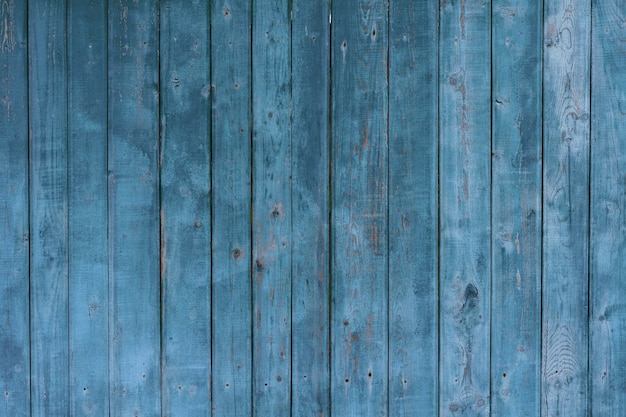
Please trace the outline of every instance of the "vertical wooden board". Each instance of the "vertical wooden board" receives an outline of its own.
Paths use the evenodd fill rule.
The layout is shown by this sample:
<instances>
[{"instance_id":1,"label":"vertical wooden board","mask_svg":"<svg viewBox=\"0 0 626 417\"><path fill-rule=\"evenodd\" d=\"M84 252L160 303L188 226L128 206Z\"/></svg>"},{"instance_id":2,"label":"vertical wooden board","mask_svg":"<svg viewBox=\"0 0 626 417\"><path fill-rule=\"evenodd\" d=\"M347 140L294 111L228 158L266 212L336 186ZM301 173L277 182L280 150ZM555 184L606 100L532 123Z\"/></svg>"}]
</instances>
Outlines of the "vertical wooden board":
<instances>
[{"instance_id":1,"label":"vertical wooden board","mask_svg":"<svg viewBox=\"0 0 626 417\"><path fill-rule=\"evenodd\" d=\"M212 399L214 415L243 416L252 416L252 303L251 189L251 0L232 0L212 2L211 47L212 118L212 194L213 198L212 263L212 330Z\"/></svg>"},{"instance_id":2,"label":"vertical wooden board","mask_svg":"<svg viewBox=\"0 0 626 417\"><path fill-rule=\"evenodd\" d=\"M490 264L490 182L491 178L490 119L490 1L469 2L454 0L440 4L440 70L439 74L440 98L440 344L440 416L489 416L490 388L490 297L491 293Z\"/></svg>"},{"instance_id":3,"label":"vertical wooden board","mask_svg":"<svg viewBox=\"0 0 626 417\"><path fill-rule=\"evenodd\" d=\"M69 342L70 358L69 368L70 388L70 415L108 415L108 277L107 232L107 76L106 3L99 1L70 0L68 6L68 145L69 273L69 312L70 334Z\"/></svg>"},{"instance_id":4,"label":"vertical wooden board","mask_svg":"<svg viewBox=\"0 0 626 417\"><path fill-rule=\"evenodd\" d=\"M388 155L388 3L384 1L347 1L332 3L332 237L331 376L331 415L372 416L387 415L388 405Z\"/></svg>"},{"instance_id":5,"label":"vertical wooden board","mask_svg":"<svg viewBox=\"0 0 626 417\"><path fill-rule=\"evenodd\" d=\"M0 220L0 356L0 417L21 417L30 416L29 291L28 200L28 81L27 32L27 11L26 2L12 0L3 2L0 13L0 123L2 130L0 137Z\"/></svg>"},{"instance_id":6,"label":"vertical wooden board","mask_svg":"<svg viewBox=\"0 0 626 417\"><path fill-rule=\"evenodd\" d=\"M290 8L288 3L280 0L253 3L252 42L253 156L253 259L254 267L253 308L253 416L286 416L290 414L291 350L291 212L291 78Z\"/></svg>"},{"instance_id":7,"label":"vertical wooden board","mask_svg":"<svg viewBox=\"0 0 626 417\"><path fill-rule=\"evenodd\" d=\"M626 376L623 371L626 360L626 305L623 298L626 293L626 257L625 221L626 197L625 189L626 167L626 76L624 70L626 47L626 26L626 9L623 2L611 1L592 1L592 67L591 106L591 225L590 248L591 252L590 279L590 382L591 414L597 416L617 416L626 415Z\"/></svg>"},{"instance_id":8,"label":"vertical wooden board","mask_svg":"<svg viewBox=\"0 0 626 417\"><path fill-rule=\"evenodd\" d=\"M153 416L160 415L160 319L159 260L159 210L158 157L159 153L158 92L158 15L155 1L120 0L109 3L108 101L109 223L109 281L110 311L109 340L110 375L110 414Z\"/></svg>"},{"instance_id":9,"label":"vertical wooden board","mask_svg":"<svg viewBox=\"0 0 626 417\"><path fill-rule=\"evenodd\" d=\"M160 27L161 103L161 216L162 348L162 414L169 416L205 416L210 414L211 332L211 298L210 231L211 225L210 202L210 127L209 8L202 2L191 3L184 7L174 0L161 1Z\"/></svg>"},{"instance_id":10,"label":"vertical wooden board","mask_svg":"<svg viewBox=\"0 0 626 417\"><path fill-rule=\"evenodd\" d=\"M391 0L390 5L390 33L389 72L390 76L389 115L390 142L389 147L389 274L389 416L437 415L438 405L438 301L438 212L438 91L437 80L438 48L438 3Z\"/></svg>"},{"instance_id":11,"label":"vertical wooden board","mask_svg":"<svg viewBox=\"0 0 626 417\"><path fill-rule=\"evenodd\" d=\"M329 119L330 47L329 0L295 0L293 4L292 39L292 96L293 100L292 139L293 152L292 187L293 210L292 215L292 265L293 269L292 308L292 416L330 416L329 329L329 216Z\"/></svg>"},{"instance_id":12,"label":"vertical wooden board","mask_svg":"<svg viewBox=\"0 0 626 417\"><path fill-rule=\"evenodd\" d=\"M542 416L587 416L588 410L588 299L589 154L590 4L590 0L574 0L562 1L546 0L544 8L543 127L543 239L542 330Z\"/></svg>"},{"instance_id":13,"label":"vertical wooden board","mask_svg":"<svg viewBox=\"0 0 626 417\"><path fill-rule=\"evenodd\" d=\"M542 2L519 2L507 0L494 0L492 7L492 236L492 249L491 388L491 416L540 416L541 296L541 192L542 170L541 166L542 138L541 54Z\"/></svg>"},{"instance_id":14,"label":"vertical wooden board","mask_svg":"<svg viewBox=\"0 0 626 417\"><path fill-rule=\"evenodd\" d=\"M31 410L32 414L53 417L67 415L69 411L68 350L68 256L67 141L66 6L65 1L53 1L33 0L28 3L29 94L30 154L30 262Z\"/></svg>"}]
</instances>

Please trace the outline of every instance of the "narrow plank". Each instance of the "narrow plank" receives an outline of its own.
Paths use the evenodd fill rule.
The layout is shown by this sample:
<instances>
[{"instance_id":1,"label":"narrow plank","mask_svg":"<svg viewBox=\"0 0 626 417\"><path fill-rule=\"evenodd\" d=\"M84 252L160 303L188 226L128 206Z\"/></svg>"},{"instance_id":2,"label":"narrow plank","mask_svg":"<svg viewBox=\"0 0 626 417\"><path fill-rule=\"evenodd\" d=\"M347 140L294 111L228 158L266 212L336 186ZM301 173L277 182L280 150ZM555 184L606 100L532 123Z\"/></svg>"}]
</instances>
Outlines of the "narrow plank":
<instances>
[{"instance_id":1,"label":"narrow plank","mask_svg":"<svg viewBox=\"0 0 626 417\"><path fill-rule=\"evenodd\" d=\"M626 170L626 141L624 137L626 108L626 75L624 71L624 56L626 52L626 10L623 2L611 1L592 1L592 34L591 137L591 226L590 247L591 253L590 278L590 370L590 380L591 416L617 416L626 415L626 406L624 365L626 361L626 305L623 298L626 293L626 282L624 272L626 268L626 244L623 213L626 203L624 190Z\"/></svg>"},{"instance_id":2,"label":"narrow plank","mask_svg":"<svg viewBox=\"0 0 626 417\"><path fill-rule=\"evenodd\" d=\"M68 251L67 126L66 5L65 1L32 0L28 5L29 95L30 161L30 264L31 415L55 417L69 414L68 345Z\"/></svg>"},{"instance_id":3,"label":"narrow plank","mask_svg":"<svg viewBox=\"0 0 626 417\"><path fill-rule=\"evenodd\" d=\"M108 391L108 277L107 230L107 38L106 3L99 1L70 0L67 4L68 10L68 73L68 148L69 274L69 310L70 336L69 341L70 359L69 368L70 388L70 415L109 415Z\"/></svg>"},{"instance_id":4,"label":"narrow plank","mask_svg":"<svg viewBox=\"0 0 626 417\"><path fill-rule=\"evenodd\" d=\"M0 393L3 399L0 404L0 417L30 417L30 363L29 334L29 253L28 238L29 232L28 203L28 67L27 44L27 9L26 2L6 0L0 8L0 123L2 130L0 137L0 222L0 310Z\"/></svg>"},{"instance_id":5,"label":"narrow plank","mask_svg":"<svg viewBox=\"0 0 626 417\"><path fill-rule=\"evenodd\" d=\"M366 4L358 1L332 2L332 202L331 245L332 249L331 364L331 414L339 416L378 416L387 414L388 402L388 148L388 5L386 1L372 1Z\"/></svg>"},{"instance_id":6,"label":"narrow plank","mask_svg":"<svg viewBox=\"0 0 626 417\"><path fill-rule=\"evenodd\" d=\"M177 1L165 0L160 4L161 125L161 236L162 330L162 414L168 416L205 416L210 414L211 332L211 276L210 253L211 242L210 185L210 114L209 8L203 3L197 2L182 8Z\"/></svg>"},{"instance_id":7,"label":"narrow plank","mask_svg":"<svg viewBox=\"0 0 626 417\"><path fill-rule=\"evenodd\" d=\"M492 247L491 390L491 416L540 416L541 328L541 205L542 99L541 58L542 2L519 2L507 0L494 0L492 7L492 130Z\"/></svg>"},{"instance_id":8,"label":"narrow plank","mask_svg":"<svg viewBox=\"0 0 626 417\"><path fill-rule=\"evenodd\" d=\"M440 415L488 416L490 412L490 297L491 293L490 264L490 182L491 178L490 119L490 1L470 2L456 0L440 3L440 70L439 74L440 98L440 334Z\"/></svg>"},{"instance_id":9,"label":"narrow plank","mask_svg":"<svg viewBox=\"0 0 626 417\"><path fill-rule=\"evenodd\" d=\"M437 83L438 45L438 3L394 0L390 2L390 36L389 69L390 76L389 117L390 144L389 149L389 301L389 415L396 416L437 415L438 405L438 239L438 87Z\"/></svg>"},{"instance_id":10,"label":"narrow plank","mask_svg":"<svg viewBox=\"0 0 626 417\"><path fill-rule=\"evenodd\" d=\"M292 219L292 263L293 269L292 306L292 416L330 416L329 333L329 252L330 246L328 221L329 205L329 114L330 48L329 0L295 0L293 4L292 39L292 94L293 106L292 129L293 164L292 173L292 198L293 202Z\"/></svg>"},{"instance_id":11,"label":"narrow plank","mask_svg":"<svg viewBox=\"0 0 626 417\"><path fill-rule=\"evenodd\" d=\"M121 0L109 3L108 60L108 119L109 203L108 207L109 227L109 310L110 412L114 415L160 416L160 307L159 274L159 196L158 171L159 109L158 84L158 18L156 1Z\"/></svg>"},{"instance_id":12,"label":"narrow plank","mask_svg":"<svg viewBox=\"0 0 626 417\"><path fill-rule=\"evenodd\" d=\"M252 416L252 317L251 174L251 0L232 0L227 3L212 2L211 45L212 123L212 194L213 201L212 272L213 335L212 340L212 397L214 415L226 415L236 417Z\"/></svg>"},{"instance_id":13,"label":"narrow plank","mask_svg":"<svg viewBox=\"0 0 626 417\"><path fill-rule=\"evenodd\" d=\"M588 412L588 279L589 176L590 34L590 0L555 1L544 2L544 24L543 137L543 225L542 344L542 416L586 416Z\"/></svg>"},{"instance_id":14,"label":"narrow plank","mask_svg":"<svg viewBox=\"0 0 626 417\"><path fill-rule=\"evenodd\" d=\"M252 20L252 32L253 162L253 272L253 416L286 416L290 415L291 349L291 222L292 212L290 179L291 173L291 81L290 4L280 0L269 0L265 2L253 2Z\"/></svg>"}]
</instances>

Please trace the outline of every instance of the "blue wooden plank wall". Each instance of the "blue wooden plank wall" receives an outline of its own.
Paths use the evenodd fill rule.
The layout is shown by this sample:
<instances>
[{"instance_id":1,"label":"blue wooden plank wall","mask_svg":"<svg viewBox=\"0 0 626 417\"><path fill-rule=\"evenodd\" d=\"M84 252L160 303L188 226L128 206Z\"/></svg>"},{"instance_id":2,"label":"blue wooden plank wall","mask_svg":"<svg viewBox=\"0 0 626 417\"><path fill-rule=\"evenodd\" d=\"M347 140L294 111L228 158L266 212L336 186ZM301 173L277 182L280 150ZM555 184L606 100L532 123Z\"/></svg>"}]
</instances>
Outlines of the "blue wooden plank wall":
<instances>
[{"instance_id":1,"label":"blue wooden plank wall","mask_svg":"<svg viewBox=\"0 0 626 417\"><path fill-rule=\"evenodd\" d=\"M119 416L329 417L478 416L626 416L626 57L626 7L618 0L307 0L0 0L0 417Z\"/></svg>"}]
</instances>

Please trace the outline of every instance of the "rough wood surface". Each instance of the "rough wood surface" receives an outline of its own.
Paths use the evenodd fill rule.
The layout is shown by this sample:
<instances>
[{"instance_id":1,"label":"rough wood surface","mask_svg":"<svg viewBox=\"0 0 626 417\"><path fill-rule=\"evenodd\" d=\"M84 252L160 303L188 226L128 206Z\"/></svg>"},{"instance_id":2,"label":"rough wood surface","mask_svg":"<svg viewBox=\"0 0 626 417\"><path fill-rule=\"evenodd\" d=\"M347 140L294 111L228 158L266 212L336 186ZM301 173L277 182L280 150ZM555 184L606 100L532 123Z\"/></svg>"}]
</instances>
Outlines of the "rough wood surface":
<instances>
[{"instance_id":1,"label":"rough wood surface","mask_svg":"<svg viewBox=\"0 0 626 417\"><path fill-rule=\"evenodd\" d=\"M0 403L0 417L30 417L30 397L29 294L29 210L28 101L27 11L26 2L12 0L3 2L0 12L0 123L2 130L0 137L0 325Z\"/></svg>"},{"instance_id":2,"label":"rough wood surface","mask_svg":"<svg viewBox=\"0 0 626 417\"><path fill-rule=\"evenodd\" d=\"M491 416L540 416L540 400L541 342L541 300L538 296L541 286L541 186L542 118L541 59L542 1L522 4L507 0L494 0L492 7L492 189L492 268L491 371Z\"/></svg>"},{"instance_id":3,"label":"rough wood surface","mask_svg":"<svg viewBox=\"0 0 626 417\"><path fill-rule=\"evenodd\" d=\"M161 138L160 207L161 229L161 324L162 414L169 416L205 416L210 414L211 338L211 290L210 133L210 97L209 10L204 3L196 2L180 8L180 2L164 0L160 2L160 46Z\"/></svg>"},{"instance_id":4,"label":"rough wood surface","mask_svg":"<svg viewBox=\"0 0 626 417\"><path fill-rule=\"evenodd\" d=\"M588 416L588 281L589 177L590 75L590 0L550 1L546 0L544 8L543 121L543 206L542 365L542 416Z\"/></svg>"},{"instance_id":5,"label":"rough wood surface","mask_svg":"<svg viewBox=\"0 0 626 417\"><path fill-rule=\"evenodd\" d=\"M389 90L389 305L389 416L437 415L438 405L438 301L438 249L437 233L438 229L438 96L437 75L438 53L438 2L424 2L390 1Z\"/></svg>"},{"instance_id":6,"label":"rough wood surface","mask_svg":"<svg viewBox=\"0 0 626 417\"><path fill-rule=\"evenodd\" d=\"M70 0L68 6L68 64L68 111L69 261L69 341L70 359L69 377L70 415L109 415L108 349L108 272L107 239L107 37L103 36L107 29L106 4L98 0Z\"/></svg>"},{"instance_id":7,"label":"rough wood surface","mask_svg":"<svg viewBox=\"0 0 626 417\"><path fill-rule=\"evenodd\" d=\"M66 416L69 410L68 349L68 229L67 125L66 6L64 1L35 0L28 2L29 103L30 201L30 333L31 355L31 411L33 415L55 417Z\"/></svg>"},{"instance_id":8,"label":"rough wood surface","mask_svg":"<svg viewBox=\"0 0 626 417\"><path fill-rule=\"evenodd\" d=\"M332 3L332 188L331 246L332 250L331 331L331 385L332 389L331 414L350 416L379 416L385 414L388 406L388 152L388 4L384 1L345 1Z\"/></svg>"},{"instance_id":9,"label":"rough wood surface","mask_svg":"<svg viewBox=\"0 0 626 417\"><path fill-rule=\"evenodd\" d=\"M591 253L590 272L590 344L589 395L591 399L591 414L595 416L626 416L626 376L624 372L626 361L626 305L623 298L626 293L626 241L624 215L626 208L625 180L626 172L626 58L626 10L622 2L612 1L594 1L592 13L592 54L591 141L591 225L590 248Z\"/></svg>"},{"instance_id":10,"label":"rough wood surface","mask_svg":"<svg viewBox=\"0 0 626 417\"><path fill-rule=\"evenodd\" d=\"M214 2L212 10L211 40L212 102L212 189L213 211L212 262L212 400L214 416L250 417L252 413L252 298L251 195L251 30L251 1L239 0L226 3Z\"/></svg>"},{"instance_id":11,"label":"rough wood surface","mask_svg":"<svg viewBox=\"0 0 626 417\"><path fill-rule=\"evenodd\" d=\"M161 414L160 375L160 323L159 224L159 143L158 40L157 33L158 21L157 4L155 0L140 2L128 0L109 2L108 55L108 128L109 200L108 212L109 224L109 351L110 411L112 415L139 415L153 417Z\"/></svg>"},{"instance_id":12,"label":"rough wood surface","mask_svg":"<svg viewBox=\"0 0 626 417\"><path fill-rule=\"evenodd\" d=\"M440 276L440 357L439 361L440 395L440 416L488 416L490 399L490 298L491 294L490 253L490 183L491 179L490 118L490 18L491 5L489 1L471 2L462 0L442 2L440 10L439 89L440 103L440 208Z\"/></svg>"},{"instance_id":13,"label":"rough wood surface","mask_svg":"<svg viewBox=\"0 0 626 417\"><path fill-rule=\"evenodd\" d=\"M330 43L329 0L297 0L293 2L292 41L292 154L292 306L292 416L330 416L329 333L329 251L330 245L328 221L329 207L329 102L330 84L329 49Z\"/></svg>"}]
</instances>

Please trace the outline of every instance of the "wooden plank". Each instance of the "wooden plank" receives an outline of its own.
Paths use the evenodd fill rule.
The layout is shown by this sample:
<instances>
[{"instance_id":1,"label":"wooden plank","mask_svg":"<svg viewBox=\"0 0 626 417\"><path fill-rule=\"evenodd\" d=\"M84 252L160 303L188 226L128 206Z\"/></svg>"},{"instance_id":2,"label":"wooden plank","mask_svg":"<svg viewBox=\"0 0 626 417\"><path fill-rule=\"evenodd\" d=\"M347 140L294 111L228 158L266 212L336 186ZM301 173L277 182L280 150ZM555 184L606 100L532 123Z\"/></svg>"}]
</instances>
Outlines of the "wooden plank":
<instances>
[{"instance_id":1,"label":"wooden plank","mask_svg":"<svg viewBox=\"0 0 626 417\"><path fill-rule=\"evenodd\" d=\"M541 55L542 1L521 3L508 0L495 0L492 5L492 246L491 391L491 416L540 416L541 328L541 199L542 169L541 165L542 135Z\"/></svg>"},{"instance_id":2,"label":"wooden plank","mask_svg":"<svg viewBox=\"0 0 626 417\"><path fill-rule=\"evenodd\" d=\"M440 66L439 79L440 91L440 362L440 415L489 416L490 388L490 264L490 182L491 178L490 119L490 2L468 2L455 0L442 3L440 9Z\"/></svg>"},{"instance_id":3,"label":"wooden plank","mask_svg":"<svg viewBox=\"0 0 626 417\"><path fill-rule=\"evenodd\" d=\"M388 148L388 6L386 1L373 1L366 4L354 1L332 3L332 202L331 245L332 249L331 372L331 414L349 416L377 416L387 414L388 404Z\"/></svg>"},{"instance_id":4,"label":"wooden plank","mask_svg":"<svg viewBox=\"0 0 626 417\"><path fill-rule=\"evenodd\" d=\"M438 44L438 2L390 1L390 36L389 69L390 76L389 117L390 144L389 149L389 324L389 416L437 415L438 405L438 240L438 88L437 84Z\"/></svg>"},{"instance_id":5,"label":"wooden plank","mask_svg":"<svg viewBox=\"0 0 626 417\"><path fill-rule=\"evenodd\" d=\"M30 175L30 262L31 366L31 414L54 417L67 415L69 411L68 350L68 251L67 126L66 7L65 1L53 1L33 0L28 3L28 44L30 73L29 82Z\"/></svg>"},{"instance_id":6,"label":"wooden plank","mask_svg":"<svg viewBox=\"0 0 626 417\"><path fill-rule=\"evenodd\" d=\"M28 158L28 68L27 43L27 9L26 2L6 0L0 8L0 122L3 131L0 137L0 220L0 306L0 394L0 417L30 417L30 360L29 337L29 275Z\"/></svg>"},{"instance_id":7,"label":"wooden plank","mask_svg":"<svg viewBox=\"0 0 626 417\"><path fill-rule=\"evenodd\" d=\"M569 0L565 1L545 1L544 6L544 65L543 98L544 102L543 187L543 220L542 350L542 416L586 416L588 412L588 301L589 153L590 38L590 0Z\"/></svg>"},{"instance_id":8,"label":"wooden plank","mask_svg":"<svg viewBox=\"0 0 626 417\"><path fill-rule=\"evenodd\" d=\"M626 303L624 305L626 260L626 243L624 228L626 157L625 121L626 109L626 78L624 68L626 49L626 10L623 3L607 1L593 1L592 6L592 34L591 137L591 181L590 292L590 343L589 396L591 400L591 416L617 416L626 415L626 406L624 365L626 361Z\"/></svg>"},{"instance_id":9,"label":"wooden plank","mask_svg":"<svg viewBox=\"0 0 626 417\"><path fill-rule=\"evenodd\" d=\"M293 4L292 39L292 94L293 106L292 129L293 162L292 175L292 199L293 203L292 220L292 265L293 269L292 306L292 416L330 416L329 321L329 216L329 121L330 47L329 0L295 0Z\"/></svg>"},{"instance_id":10,"label":"wooden plank","mask_svg":"<svg viewBox=\"0 0 626 417\"><path fill-rule=\"evenodd\" d=\"M212 364L212 397L214 415L252 416L252 315L251 170L251 0L235 0L227 3L213 2L211 32L212 126L212 185L213 193L212 280L213 313Z\"/></svg>"},{"instance_id":11,"label":"wooden plank","mask_svg":"<svg viewBox=\"0 0 626 417\"><path fill-rule=\"evenodd\" d=\"M211 272L210 257L211 235L210 190L210 128L209 7L199 2L182 7L175 0L161 1L160 25L161 103L161 228L162 338L162 414L169 416L205 416L210 414L211 334Z\"/></svg>"},{"instance_id":12,"label":"wooden plank","mask_svg":"<svg viewBox=\"0 0 626 417\"><path fill-rule=\"evenodd\" d=\"M286 416L290 414L291 350L291 208L291 83L290 4L280 0L269 0L265 2L253 2L252 23L252 33L253 161L253 272L253 416Z\"/></svg>"},{"instance_id":13,"label":"wooden plank","mask_svg":"<svg viewBox=\"0 0 626 417\"><path fill-rule=\"evenodd\" d=\"M109 168L109 279L110 313L109 344L110 372L110 413L116 415L160 416L160 302L159 279L159 202L158 166L159 147L158 110L159 106L158 85L158 15L155 1L120 0L109 4L108 118L109 134L108 154Z\"/></svg>"},{"instance_id":14,"label":"wooden plank","mask_svg":"<svg viewBox=\"0 0 626 417\"><path fill-rule=\"evenodd\" d=\"M70 357L69 370L70 388L70 415L109 415L108 391L108 278L107 235L107 58L106 19L106 3L99 1L72 0L67 3L68 11L68 117L68 147L69 273L69 312L70 334L69 343Z\"/></svg>"}]
</instances>

